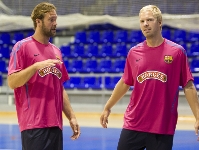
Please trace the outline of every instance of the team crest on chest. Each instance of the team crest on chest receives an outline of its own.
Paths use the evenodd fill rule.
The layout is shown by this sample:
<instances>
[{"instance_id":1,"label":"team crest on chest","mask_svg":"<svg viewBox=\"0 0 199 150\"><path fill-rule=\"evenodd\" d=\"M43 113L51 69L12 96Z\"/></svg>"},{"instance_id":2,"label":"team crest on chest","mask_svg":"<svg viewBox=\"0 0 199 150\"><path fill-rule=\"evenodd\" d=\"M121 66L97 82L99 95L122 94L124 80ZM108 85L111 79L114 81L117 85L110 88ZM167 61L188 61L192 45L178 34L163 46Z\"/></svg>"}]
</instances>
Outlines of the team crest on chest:
<instances>
[{"instance_id":1,"label":"team crest on chest","mask_svg":"<svg viewBox=\"0 0 199 150\"><path fill-rule=\"evenodd\" d=\"M173 59L174 58L170 55L165 55L164 57L164 61L169 64L172 63Z\"/></svg>"}]
</instances>

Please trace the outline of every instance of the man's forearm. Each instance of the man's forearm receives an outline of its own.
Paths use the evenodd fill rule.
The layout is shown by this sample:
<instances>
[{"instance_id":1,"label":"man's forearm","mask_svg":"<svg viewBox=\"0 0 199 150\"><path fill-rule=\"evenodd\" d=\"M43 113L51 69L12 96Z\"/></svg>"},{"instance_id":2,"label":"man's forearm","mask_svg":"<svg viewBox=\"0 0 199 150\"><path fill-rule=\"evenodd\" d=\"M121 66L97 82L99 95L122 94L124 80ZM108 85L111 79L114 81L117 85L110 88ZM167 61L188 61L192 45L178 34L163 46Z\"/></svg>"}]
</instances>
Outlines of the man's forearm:
<instances>
[{"instance_id":1,"label":"man's forearm","mask_svg":"<svg viewBox=\"0 0 199 150\"><path fill-rule=\"evenodd\" d=\"M194 86L190 86L192 87L186 88L184 89L185 95L186 98L189 104L194 115L197 120L199 120L199 104L198 99L197 92Z\"/></svg>"},{"instance_id":2,"label":"man's forearm","mask_svg":"<svg viewBox=\"0 0 199 150\"><path fill-rule=\"evenodd\" d=\"M68 95L64 89L63 90L63 111L65 115L68 119L69 120L73 119L71 118L76 118L73 110L70 103Z\"/></svg>"},{"instance_id":3,"label":"man's forearm","mask_svg":"<svg viewBox=\"0 0 199 150\"><path fill-rule=\"evenodd\" d=\"M23 86L24 84L28 82L30 78L34 75L37 70L35 65L31 65L33 66L30 66L27 68L18 72L13 73L9 75L7 79L8 81L8 85L11 89L15 89L15 88Z\"/></svg>"},{"instance_id":4,"label":"man's forearm","mask_svg":"<svg viewBox=\"0 0 199 150\"><path fill-rule=\"evenodd\" d=\"M129 90L130 86L125 84L123 81L122 77L116 85L111 96L107 102L105 106L105 109L110 109L123 97L128 90Z\"/></svg>"}]
</instances>

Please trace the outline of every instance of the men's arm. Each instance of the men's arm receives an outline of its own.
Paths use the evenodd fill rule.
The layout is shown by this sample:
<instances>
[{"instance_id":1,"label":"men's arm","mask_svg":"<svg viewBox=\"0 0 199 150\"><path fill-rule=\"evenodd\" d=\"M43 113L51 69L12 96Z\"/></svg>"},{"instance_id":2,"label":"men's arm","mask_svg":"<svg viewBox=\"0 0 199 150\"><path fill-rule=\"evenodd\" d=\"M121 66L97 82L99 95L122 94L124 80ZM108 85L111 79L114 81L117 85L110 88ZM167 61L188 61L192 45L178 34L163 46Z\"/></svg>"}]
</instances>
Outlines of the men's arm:
<instances>
[{"instance_id":1,"label":"men's arm","mask_svg":"<svg viewBox=\"0 0 199 150\"><path fill-rule=\"evenodd\" d=\"M104 108L104 110L100 118L100 122L102 126L102 127L107 128L108 118L109 114L110 116L111 109L125 94L128 90L129 90L130 86L125 84L122 78L121 78L116 85L113 91L111 96L107 102Z\"/></svg>"},{"instance_id":2,"label":"men's arm","mask_svg":"<svg viewBox=\"0 0 199 150\"><path fill-rule=\"evenodd\" d=\"M184 86L184 90L185 96L187 100L194 115L196 119L195 127L195 131L196 135L198 135L199 125L199 105L197 93L196 89L193 83L193 81L189 81L185 87ZM199 141L199 138L198 139Z\"/></svg>"},{"instance_id":3,"label":"men's arm","mask_svg":"<svg viewBox=\"0 0 199 150\"><path fill-rule=\"evenodd\" d=\"M68 95L64 89L63 87L63 111L65 115L68 119L71 127L73 131L73 136L72 134L71 139L75 140L76 139L80 136L80 129L78 124L73 110L70 103Z\"/></svg>"},{"instance_id":4,"label":"men's arm","mask_svg":"<svg viewBox=\"0 0 199 150\"><path fill-rule=\"evenodd\" d=\"M8 85L11 89L15 89L15 88L23 86L26 82L28 82L30 78L34 75L37 70L36 65L31 65L33 66L30 66L27 68L18 72L13 73L11 74L7 77Z\"/></svg>"},{"instance_id":5,"label":"men's arm","mask_svg":"<svg viewBox=\"0 0 199 150\"><path fill-rule=\"evenodd\" d=\"M44 61L38 62L37 62L34 64L20 71L10 74L7 79L8 83L8 85L11 89L15 89L15 88L23 86L24 84L28 82L30 78L34 75L36 71L44 67L49 66L55 66L57 62L58 63L62 63L58 60L54 59L49 59Z\"/></svg>"}]
</instances>

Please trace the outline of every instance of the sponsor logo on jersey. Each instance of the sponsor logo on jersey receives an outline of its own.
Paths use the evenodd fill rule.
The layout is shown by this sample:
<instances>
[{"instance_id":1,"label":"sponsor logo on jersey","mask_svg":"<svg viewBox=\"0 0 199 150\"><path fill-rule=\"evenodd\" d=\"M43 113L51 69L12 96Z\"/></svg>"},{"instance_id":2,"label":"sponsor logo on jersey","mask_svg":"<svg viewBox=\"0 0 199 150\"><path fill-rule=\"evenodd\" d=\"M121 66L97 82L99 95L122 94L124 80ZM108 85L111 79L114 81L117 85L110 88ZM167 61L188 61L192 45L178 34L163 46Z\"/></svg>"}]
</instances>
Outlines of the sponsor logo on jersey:
<instances>
[{"instance_id":1,"label":"sponsor logo on jersey","mask_svg":"<svg viewBox=\"0 0 199 150\"><path fill-rule=\"evenodd\" d=\"M172 63L173 59L173 57L169 55L165 55L164 57L164 61L169 64L170 63Z\"/></svg>"},{"instance_id":2,"label":"sponsor logo on jersey","mask_svg":"<svg viewBox=\"0 0 199 150\"><path fill-rule=\"evenodd\" d=\"M167 75L161 72L157 71L148 71L144 72L137 77L137 81L140 83L141 83L146 80L149 79L155 79L159 80L163 82L166 82L167 80Z\"/></svg>"},{"instance_id":3,"label":"sponsor logo on jersey","mask_svg":"<svg viewBox=\"0 0 199 150\"><path fill-rule=\"evenodd\" d=\"M47 66L49 67L45 67L39 70L38 73L41 77L47 76L46 75L51 73L52 74L56 75L59 79L62 77L62 74L60 70L53 66L54 67L51 66Z\"/></svg>"}]
</instances>

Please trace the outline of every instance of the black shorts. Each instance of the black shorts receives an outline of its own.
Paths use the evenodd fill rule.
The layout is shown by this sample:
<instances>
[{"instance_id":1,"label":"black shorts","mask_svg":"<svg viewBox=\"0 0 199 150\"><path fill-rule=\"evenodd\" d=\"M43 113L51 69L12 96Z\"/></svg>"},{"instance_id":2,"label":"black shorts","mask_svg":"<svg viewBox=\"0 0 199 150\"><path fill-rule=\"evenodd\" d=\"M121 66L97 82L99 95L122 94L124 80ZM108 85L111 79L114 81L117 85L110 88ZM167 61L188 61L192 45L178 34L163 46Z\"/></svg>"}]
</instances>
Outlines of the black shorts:
<instances>
[{"instance_id":1,"label":"black shorts","mask_svg":"<svg viewBox=\"0 0 199 150\"><path fill-rule=\"evenodd\" d=\"M21 132L22 146L22 150L63 150L63 136L62 131L60 128L56 127L50 127L48 128L40 128L25 130Z\"/></svg>"},{"instance_id":2,"label":"black shorts","mask_svg":"<svg viewBox=\"0 0 199 150\"><path fill-rule=\"evenodd\" d=\"M154 134L152 133L142 132L130 130L124 129L122 129L120 137L118 144L117 150L144 150L146 147L146 150L172 150L173 142L173 135Z\"/></svg>"}]
</instances>

